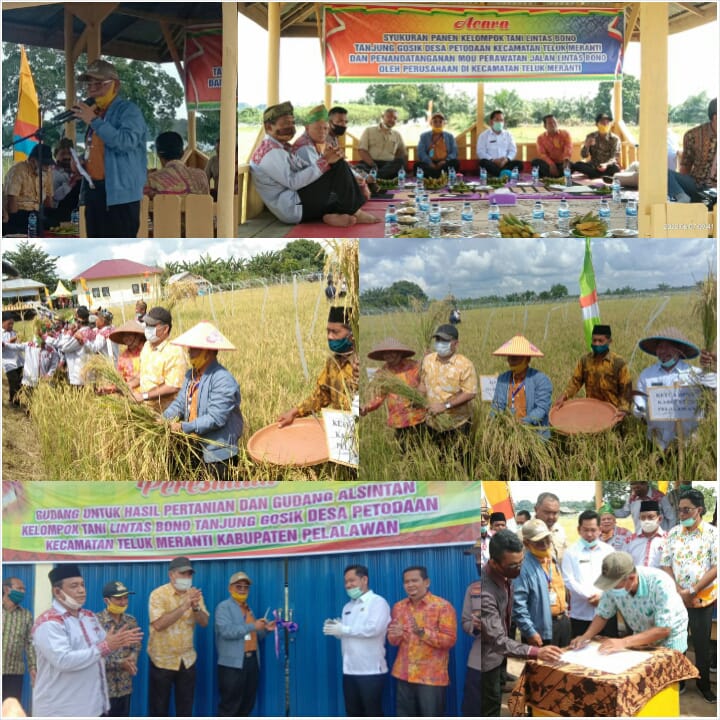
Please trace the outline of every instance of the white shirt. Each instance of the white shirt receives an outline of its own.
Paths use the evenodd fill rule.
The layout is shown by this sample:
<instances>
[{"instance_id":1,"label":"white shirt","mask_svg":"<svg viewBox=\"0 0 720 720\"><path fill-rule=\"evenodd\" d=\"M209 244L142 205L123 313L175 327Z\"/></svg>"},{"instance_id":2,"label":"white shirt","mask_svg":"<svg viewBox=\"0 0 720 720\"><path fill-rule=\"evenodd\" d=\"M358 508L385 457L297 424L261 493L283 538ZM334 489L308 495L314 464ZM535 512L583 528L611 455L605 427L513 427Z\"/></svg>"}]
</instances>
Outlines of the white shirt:
<instances>
[{"instance_id":1,"label":"white shirt","mask_svg":"<svg viewBox=\"0 0 720 720\"><path fill-rule=\"evenodd\" d=\"M641 533L632 535L627 542L623 550L631 555L637 566L660 568L660 562L666 543L667 534L660 526L654 535L648 537Z\"/></svg>"},{"instance_id":2,"label":"white shirt","mask_svg":"<svg viewBox=\"0 0 720 720\"><path fill-rule=\"evenodd\" d=\"M73 616L55 599L51 609L42 614L35 622L32 635L37 655L37 674L33 692L33 715L57 717L99 717L109 709L109 702L104 659L100 647L106 636L95 615L89 611L81 609L77 617Z\"/></svg>"},{"instance_id":3,"label":"white shirt","mask_svg":"<svg viewBox=\"0 0 720 720\"><path fill-rule=\"evenodd\" d=\"M603 592L593 585L602 572L602 561L608 555L614 552L611 546L599 540L596 546L592 549L586 548L580 540L574 544L570 546L565 553L561 565L561 570L564 582L570 593L570 618L587 621L592 620L596 612L596 608L588 602L588 598Z\"/></svg>"},{"instance_id":4,"label":"white shirt","mask_svg":"<svg viewBox=\"0 0 720 720\"><path fill-rule=\"evenodd\" d=\"M344 606L341 621L343 628L341 643L343 662L343 673L349 675L374 675L388 673L388 668L386 660L385 637L390 620L390 608L384 598L369 590L356 600L351 600Z\"/></svg>"},{"instance_id":5,"label":"white shirt","mask_svg":"<svg viewBox=\"0 0 720 720\"><path fill-rule=\"evenodd\" d=\"M8 372L23 367L23 343L11 342L13 339L17 340L17 334L13 331L9 332L4 330L2 332L2 360L3 372Z\"/></svg>"},{"instance_id":6,"label":"white shirt","mask_svg":"<svg viewBox=\"0 0 720 720\"><path fill-rule=\"evenodd\" d=\"M704 371L681 360L669 371L664 370L659 362L642 371L638 380L637 391L648 394L648 388L666 386L677 384L682 386L699 385L714 389L717 387L717 377L715 373ZM676 436L675 421L652 421L647 419L647 434L649 439L654 439L661 448L665 449ZM647 418L648 410L646 397L635 395L633 413L637 417ZM686 438L696 429L698 424L697 420L682 421L683 431Z\"/></svg>"},{"instance_id":7,"label":"white shirt","mask_svg":"<svg viewBox=\"0 0 720 720\"><path fill-rule=\"evenodd\" d=\"M68 380L70 384L76 386L85 385L85 379L83 376L83 369L93 352L91 345L92 340L95 338L95 330L86 326L82 328L82 335L84 339L84 343L80 343L74 336L68 333L63 333L58 339L57 347L64 355L67 368Z\"/></svg>"},{"instance_id":8,"label":"white shirt","mask_svg":"<svg viewBox=\"0 0 720 720\"><path fill-rule=\"evenodd\" d=\"M517 148L514 140L511 134L506 130L496 134L491 128L478 135L477 146L477 156L479 160L486 159L493 160L501 158L507 158L512 161L515 157L517 152Z\"/></svg>"}]
</instances>

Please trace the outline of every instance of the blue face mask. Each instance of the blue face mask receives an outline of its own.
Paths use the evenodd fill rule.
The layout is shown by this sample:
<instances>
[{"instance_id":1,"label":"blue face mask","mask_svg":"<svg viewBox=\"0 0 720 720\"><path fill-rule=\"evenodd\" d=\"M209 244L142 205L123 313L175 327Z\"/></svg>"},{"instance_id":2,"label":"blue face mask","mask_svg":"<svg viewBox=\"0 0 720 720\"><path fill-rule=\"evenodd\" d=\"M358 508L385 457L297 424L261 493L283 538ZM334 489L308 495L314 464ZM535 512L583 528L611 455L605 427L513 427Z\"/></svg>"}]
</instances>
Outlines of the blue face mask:
<instances>
[{"instance_id":1,"label":"blue face mask","mask_svg":"<svg viewBox=\"0 0 720 720\"><path fill-rule=\"evenodd\" d=\"M21 604L25 596L25 592L20 590L15 589L11 589L8 594L8 599L17 605Z\"/></svg>"},{"instance_id":2,"label":"blue face mask","mask_svg":"<svg viewBox=\"0 0 720 720\"><path fill-rule=\"evenodd\" d=\"M608 592L616 598L622 598L628 596L628 591L624 588L611 588Z\"/></svg>"},{"instance_id":3,"label":"blue face mask","mask_svg":"<svg viewBox=\"0 0 720 720\"><path fill-rule=\"evenodd\" d=\"M588 549L592 549L597 546L598 542L598 540L596 539L590 542L581 537L580 539L581 543L584 547Z\"/></svg>"},{"instance_id":4,"label":"blue face mask","mask_svg":"<svg viewBox=\"0 0 720 720\"><path fill-rule=\"evenodd\" d=\"M673 367L678 363L679 359L677 358L671 358L671 359L663 362L662 360L660 363L661 367L665 369L670 369Z\"/></svg>"},{"instance_id":5,"label":"blue face mask","mask_svg":"<svg viewBox=\"0 0 720 720\"><path fill-rule=\"evenodd\" d=\"M603 344L605 345L593 345L592 348L592 352L597 355L603 354L609 350L609 345L607 344Z\"/></svg>"},{"instance_id":6,"label":"blue face mask","mask_svg":"<svg viewBox=\"0 0 720 720\"><path fill-rule=\"evenodd\" d=\"M353 350L353 345L352 336L350 335L344 338L335 340L328 340L329 349L334 353L341 354L349 352Z\"/></svg>"},{"instance_id":7,"label":"blue face mask","mask_svg":"<svg viewBox=\"0 0 720 720\"><path fill-rule=\"evenodd\" d=\"M691 527L695 524L695 518L691 517L687 517L679 521L682 526L690 528Z\"/></svg>"}]
</instances>

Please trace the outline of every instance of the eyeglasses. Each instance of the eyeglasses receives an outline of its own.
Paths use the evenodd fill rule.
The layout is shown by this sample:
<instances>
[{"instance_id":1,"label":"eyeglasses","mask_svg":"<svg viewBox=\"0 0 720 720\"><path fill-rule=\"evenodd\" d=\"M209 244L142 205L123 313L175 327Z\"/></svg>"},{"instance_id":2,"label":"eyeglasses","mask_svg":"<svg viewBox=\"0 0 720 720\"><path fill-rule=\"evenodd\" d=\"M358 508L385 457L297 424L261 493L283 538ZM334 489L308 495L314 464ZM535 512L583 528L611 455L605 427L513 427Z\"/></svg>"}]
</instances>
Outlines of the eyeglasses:
<instances>
[{"instance_id":1,"label":"eyeglasses","mask_svg":"<svg viewBox=\"0 0 720 720\"><path fill-rule=\"evenodd\" d=\"M522 564L522 560L520 563L516 563L505 565L505 569L511 570L520 569Z\"/></svg>"},{"instance_id":2,"label":"eyeglasses","mask_svg":"<svg viewBox=\"0 0 720 720\"><path fill-rule=\"evenodd\" d=\"M90 80L85 83L86 87L95 87L102 86L104 85L112 82L112 80Z\"/></svg>"},{"instance_id":3,"label":"eyeglasses","mask_svg":"<svg viewBox=\"0 0 720 720\"><path fill-rule=\"evenodd\" d=\"M694 509L695 511L695 507L678 507L678 513L681 514L690 514Z\"/></svg>"}]
</instances>

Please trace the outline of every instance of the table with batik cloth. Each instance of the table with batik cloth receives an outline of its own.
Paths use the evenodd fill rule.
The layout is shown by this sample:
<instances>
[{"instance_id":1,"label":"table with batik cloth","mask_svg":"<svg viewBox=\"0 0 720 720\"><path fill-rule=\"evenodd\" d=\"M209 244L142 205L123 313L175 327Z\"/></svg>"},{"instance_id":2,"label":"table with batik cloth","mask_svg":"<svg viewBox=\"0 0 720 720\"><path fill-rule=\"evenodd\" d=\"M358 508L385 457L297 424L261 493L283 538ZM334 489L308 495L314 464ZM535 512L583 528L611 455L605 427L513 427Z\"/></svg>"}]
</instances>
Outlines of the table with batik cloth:
<instances>
[{"instance_id":1,"label":"table with batik cloth","mask_svg":"<svg viewBox=\"0 0 720 720\"><path fill-rule=\"evenodd\" d=\"M571 663L548 663L538 660L528 660L520 677L512 691L508 704L511 716L525 716L526 706L530 706L533 716L585 717L589 716L612 717L644 716L675 717L679 715L678 681L699 677L697 669L681 652L667 648L652 648L649 659L620 674L612 674Z\"/></svg>"}]
</instances>

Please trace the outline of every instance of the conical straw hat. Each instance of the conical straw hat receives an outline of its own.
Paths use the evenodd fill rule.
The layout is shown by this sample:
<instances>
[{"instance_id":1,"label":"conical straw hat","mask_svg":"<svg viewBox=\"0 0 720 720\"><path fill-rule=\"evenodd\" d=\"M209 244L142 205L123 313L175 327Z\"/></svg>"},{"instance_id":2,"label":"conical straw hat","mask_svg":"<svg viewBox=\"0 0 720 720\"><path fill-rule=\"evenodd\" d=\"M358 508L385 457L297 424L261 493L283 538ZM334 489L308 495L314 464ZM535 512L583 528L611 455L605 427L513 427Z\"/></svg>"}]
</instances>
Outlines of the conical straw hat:
<instances>
[{"instance_id":1,"label":"conical straw hat","mask_svg":"<svg viewBox=\"0 0 720 720\"><path fill-rule=\"evenodd\" d=\"M370 351L367 356L371 359L378 360L383 360L385 353L391 353L396 352L400 353L405 357L410 357L415 354L414 350L396 339L391 337L388 337L377 343Z\"/></svg>"},{"instance_id":2,"label":"conical straw hat","mask_svg":"<svg viewBox=\"0 0 720 720\"><path fill-rule=\"evenodd\" d=\"M700 349L687 338L678 328L672 327L667 327L654 335L640 340L638 344L641 350L652 355L657 355L657 345L663 340L671 342L676 345L680 346L685 359L691 359L697 357L700 353Z\"/></svg>"},{"instance_id":3,"label":"conical straw hat","mask_svg":"<svg viewBox=\"0 0 720 720\"><path fill-rule=\"evenodd\" d=\"M171 344L188 347L218 350L236 350L235 346L211 323L203 321L199 323L187 331L171 342Z\"/></svg>"},{"instance_id":4,"label":"conical straw hat","mask_svg":"<svg viewBox=\"0 0 720 720\"><path fill-rule=\"evenodd\" d=\"M114 329L108 336L111 341L117 343L121 343L121 338L126 334L130 333L140 335L144 337L144 326L135 319L131 319L119 327Z\"/></svg>"},{"instance_id":5,"label":"conical straw hat","mask_svg":"<svg viewBox=\"0 0 720 720\"><path fill-rule=\"evenodd\" d=\"M515 356L538 357L544 357L544 354L534 345L522 335L516 335L491 354L495 356Z\"/></svg>"}]
</instances>

